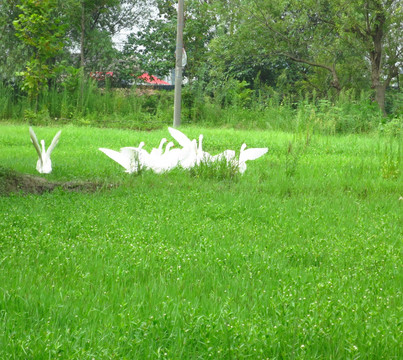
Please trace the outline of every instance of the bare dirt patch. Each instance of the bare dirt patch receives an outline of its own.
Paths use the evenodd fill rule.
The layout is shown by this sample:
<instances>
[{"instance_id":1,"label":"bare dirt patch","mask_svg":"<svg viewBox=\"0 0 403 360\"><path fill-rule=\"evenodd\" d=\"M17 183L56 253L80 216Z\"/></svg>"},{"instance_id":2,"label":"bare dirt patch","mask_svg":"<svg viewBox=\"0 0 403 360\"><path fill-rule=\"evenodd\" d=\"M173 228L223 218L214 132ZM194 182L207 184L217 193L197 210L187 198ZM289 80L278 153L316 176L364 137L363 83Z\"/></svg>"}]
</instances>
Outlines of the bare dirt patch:
<instances>
[{"instance_id":1,"label":"bare dirt patch","mask_svg":"<svg viewBox=\"0 0 403 360\"><path fill-rule=\"evenodd\" d=\"M64 182L53 182L49 181L43 177L25 174L21 174L11 170L5 169L0 167L0 196L6 196L13 193L32 194L42 194L47 192L51 192L57 188L60 188L66 191L77 192L94 192L104 187L104 184L93 182L74 181Z\"/></svg>"}]
</instances>

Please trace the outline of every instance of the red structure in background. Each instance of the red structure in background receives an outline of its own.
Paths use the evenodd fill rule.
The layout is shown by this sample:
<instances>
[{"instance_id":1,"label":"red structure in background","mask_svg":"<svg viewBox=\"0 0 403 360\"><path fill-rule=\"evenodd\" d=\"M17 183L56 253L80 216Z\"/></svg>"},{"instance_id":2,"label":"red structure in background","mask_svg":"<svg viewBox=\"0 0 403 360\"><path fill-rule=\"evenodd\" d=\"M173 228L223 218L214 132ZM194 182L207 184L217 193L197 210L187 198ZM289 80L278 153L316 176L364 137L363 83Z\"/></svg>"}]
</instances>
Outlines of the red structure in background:
<instances>
[{"instance_id":1,"label":"red structure in background","mask_svg":"<svg viewBox=\"0 0 403 360\"><path fill-rule=\"evenodd\" d=\"M144 81L147 83L155 85L170 85L169 83L160 79L153 75L150 76L148 73L141 74L143 75L138 76L139 79Z\"/></svg>"},{"instance_id":2,"label":"red structure in background","mask_svg":"<svg viewBox=\"0 0 403 360\"><path fill-rule=\"evenodd\" d=\"M141 80L145 83L153 85L170 85L168 82L164 81L153 75L149 75L148 73L143 73L143 74L137 77L137 78ZM106 79L107 78L112 78L114 77L114 73L113 71L105 72L99 71L95 71L97 72L92 72L90 73L90 77L98 81L102 81Z\"/></svg>"}]
</instances>

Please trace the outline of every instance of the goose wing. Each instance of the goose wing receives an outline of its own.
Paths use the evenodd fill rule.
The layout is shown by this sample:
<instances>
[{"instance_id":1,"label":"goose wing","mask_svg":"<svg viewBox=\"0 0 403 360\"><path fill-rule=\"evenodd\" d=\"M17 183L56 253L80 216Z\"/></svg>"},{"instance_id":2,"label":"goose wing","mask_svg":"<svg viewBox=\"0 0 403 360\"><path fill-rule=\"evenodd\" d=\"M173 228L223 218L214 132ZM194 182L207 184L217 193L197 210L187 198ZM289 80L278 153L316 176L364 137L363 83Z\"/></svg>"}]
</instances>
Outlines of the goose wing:
<instances>
[{"instance_id":1,"label":"goose wing","mask_svg":"<svg viewBox=\"0 0 403 360\"><path fill-rule=\"evenodd\" d=\"M184 134L180 131L176 129L169 127L168 126L168 130L173 138L183 147L184 147L188 146L191 142L191 140Z\"/></svg>"},{"instance_id":2,"label":"goose wing","mask_svg":"<svg viewBox=\"0 0 403 360\"><path fill-rule=\"evenodd\" d=\"M53 150L57 144L60 138L61 132L61 130L57 132L52 141L46 152L46 154L50 157L51 154Z\"/></svg>"},{"instance_id":3,"label":"goose wing","mask_svg":"<svg viewBox=\"0 0 403 360\"><path fill-rule=\"evenodd\" d=\"M131 169L145 166L147 167L149 163L150 155L146 150L141 147L124 147L120 149L120 153L123 157L128 159L129 165Z\"/></svg>"},{"instance_id":4,"label":"goose wing","mask_svg":"<svg viewBox=\"0 0 403 360\"><path fill-rule=\"evenodd\" d=\"M131 169L130 168L130 159L127 155L123 154L120 152L113 150L105 148L99 148L100 152L101 151L113 160L119 164L127 170Z\"/></svg>"},{"instance_id":5,"label":"goose wing","mask_svg":"<svg viewBox=\"0 0 403 360\"><path fill-rule=\"evenodd\" d=\"M254 160L262 156L268 152L268 148L251 148L243 151L240 154L239 162L244 162L250 160Z\"/></svg>"},{"instance_id":6,"label":"goose wing","mask_svg":"<svg viewBox=\"0 0 403 360\"><path fill-rule=\"evenodd\" d=\"M38 140L34 131L31 126L30 128L29 126L29 131L31 139L32 142L38 154L38 155L40 159L42 155L41 153L41 149Z\"/></svg>"}]
</instances>

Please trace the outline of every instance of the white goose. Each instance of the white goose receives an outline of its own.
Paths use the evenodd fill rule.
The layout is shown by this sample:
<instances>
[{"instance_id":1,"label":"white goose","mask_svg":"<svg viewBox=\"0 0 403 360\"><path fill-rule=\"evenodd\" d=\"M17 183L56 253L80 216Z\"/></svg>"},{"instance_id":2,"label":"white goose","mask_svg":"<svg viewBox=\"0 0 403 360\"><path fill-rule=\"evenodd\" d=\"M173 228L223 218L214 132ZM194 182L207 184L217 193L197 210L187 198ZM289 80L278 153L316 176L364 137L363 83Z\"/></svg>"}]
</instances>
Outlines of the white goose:
<instances>
[{"instance_id":1,"label":"white goose","mask_svg":"<svg viewBox=\"0 0 403 360\"><path fill-rule=\"evenodd\" d=\"M200 133L199 138L198 148L196 142L196 151L194 151L194 144L196 141L195 139L191 140L184 134L180 131L174 128L168 127L168 130L173 138L182 146L184 160L180 162L183 168L189 168L195 165L199 165L201 161L206 161L210 160L211 156L209 153L203 151L202 147L203 135Z\"/></svg>"},{"instance_id":2,"label":"white goose","mask_svg":"<svg viewBox=\"0 0 403 360\"><path fill-rule=\"evenodd\" d=\"M198 151L196 138L187 145L181 149L181 156L179 162L181 167L185 169L189 169L195 166L197 162L197 151Z\"/></svg>"},{"instance_id":3,"label":"white goose","mask_svg":"<svg viewBox=\"0 0 403 360\"><path fill-rule=\"evenodd\" d=\"M204 151L202 146L203 136L201 133L199 136L199 144L197 150L197 159L196 163L199 165L201 161L206 162L210 162L212 161L212 157L209 152Z\"/></svg>"},{"instance_id":4,"label":"white goose","mask_svg":"<svg viewBox=\"0 0 403 360\"><path fill-rule=\"evenodd\" d=\"M49 174L52 170L52 166L50 156L53 150L57 144L59 140L61 134L61 130L57 132L52 141L46 152L45 147L45 141L41 139L41 147L39 144L38 140L34 131L30 126L29 131L31 140L37 152L39 158L37 162L36 168L39 173Z\"/></svg>"},{"instance_id":5,"label":"white goose","mask_svg":"<svg viewBox=\"0 0 403 360\"><path fill-rule=\"evenodd\" d=\"M254 160L262 156L268 152L268 148L254 148L246 149L247 145L245 143L241 145L240 153L238 163L239 171L240 173L244 173L247 167L246 165L246 161L253 160Z\"/></svg>"},{"instance_id":6,"label":"white goose","mask_svg":"<svg viewBox=\"0 0 403 360\"><path fill-rule=\"evenodd\" d=\"M183 147L184 147L188 146L191 142L191 140L184 134L180 131L174 128L168 127L168 130L172 137Z\"/></svg>"},{"instance_id":7,"label":"white goose","mask_svg":"<svg viewBox=\"0 0 403 360\"><path fill-rule=\"evenodd\" d=\"M150 154L143 148L145 144L142 140L138 147L124 147L120 149L120 153L129 159L129 173L137 172L142 169L148 167L148 165Z\"/></svg>"},{"instance_id":8,"label":"white goose","mask_svg":"<svg viewBox=\"0 0 403 360\"><path fill-rule=\"evenodd\" d=\"M163 149L163 145L167 142L167 140L166 138L162 138L158 147L159 148L153 148L150 153L150 156L161 156L163 152L162 147Z\"/></svg>"},{"instance_id":9,"label":"white goose","mask_svg":"<svg viewBox=\"0 0 403 360\"><path fill-rule=\"evenodd\" d=\"M174 146L174 142L168 142L168 144L166 145L164 153L159 156L155 156L149 161L148 166L151 169L156 173L160 173L168 171L172 169L178 165L179 159L179 149L169 150Z\"/></svg>"},{"instance_id":10,"label":"white goose","mask_svg":"<svg viewBox=\"0 0 403 360\"><path fill-rule=\"evenodd\" d=\"M211 162L220 161L226 160L227 164L229 164L234 161L236 154L234 150L231 150L230 149L223 151L224 152L218 154L211 157Z\"/></svg>"},{"instance_id":11,"label":"white goose","mask_svg":"<svg viewBox=\"0 0 403 360\"><path fill-rule=\"evenodd\" d=\"M148 153L143 148L145 142L140 142L139 147L124 147L120 149L120 152L113 150L105 148L99 148L99 150L106 154L106 155L126 169L125 172L130 173L137 172L140 168L146 164L147 158Z\"/></svg>"}]
</instances>

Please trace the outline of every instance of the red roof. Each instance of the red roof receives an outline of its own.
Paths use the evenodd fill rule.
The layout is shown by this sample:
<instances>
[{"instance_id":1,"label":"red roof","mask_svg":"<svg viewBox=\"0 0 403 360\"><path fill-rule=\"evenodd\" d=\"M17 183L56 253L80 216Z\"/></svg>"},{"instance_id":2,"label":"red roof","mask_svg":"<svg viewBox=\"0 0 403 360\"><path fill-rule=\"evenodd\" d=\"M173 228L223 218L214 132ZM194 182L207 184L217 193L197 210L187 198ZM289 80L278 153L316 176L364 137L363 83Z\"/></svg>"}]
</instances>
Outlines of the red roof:
<instances>
[{"instance_id":1,"label":"red roof","mask_svg":"<svg viewBox=\"0 0 403 360\"><path fill-rule=\"evenodd\" d=\"M138 78L146 83L150 84L159 85L170 85L169 83L160 79L153 75L150 76L148 73L143 73L142 75L138 76ZM101 71L94 71L96 72L91 72L90 75L91 77L97 80L106 80L104 79L108 77L110 78L114 77L114 72L112 71L105 72Z\"/></svg>"},{"instance_id":2,"label":"red roof","mask_svg":"<svg viewBox=\"0 0 403 360\"><path fill-rule=\"evenodd\" d=\"M148 73L141 74L143 75L138 76L138 78L150 84L166 85L170 85L169 83L160 79L153 75L150 76Z\"/></svg>"}]
</instances>

